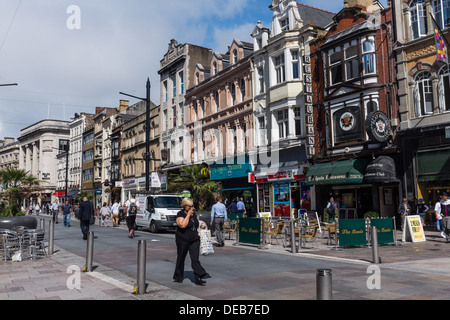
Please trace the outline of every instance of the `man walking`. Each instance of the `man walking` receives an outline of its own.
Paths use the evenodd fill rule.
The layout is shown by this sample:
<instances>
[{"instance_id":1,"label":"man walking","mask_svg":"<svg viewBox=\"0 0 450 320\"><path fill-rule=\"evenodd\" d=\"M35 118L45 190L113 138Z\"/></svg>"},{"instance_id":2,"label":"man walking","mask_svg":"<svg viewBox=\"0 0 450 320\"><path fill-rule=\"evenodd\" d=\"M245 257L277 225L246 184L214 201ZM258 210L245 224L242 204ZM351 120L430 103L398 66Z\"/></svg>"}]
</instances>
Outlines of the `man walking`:
<instances>
[{"instance_id":1,"label":"man walking","mask_svg":"<svg viewBox=\"0 0 450 320\"><path fill-rule=\"evenodd\" d=\"M70 215L72 211L72 207L67 200L65 203L62 207L63 214L64 226L66 227L70 227Z\"/></svg>"},{"instance_id":2,"label":"man walking","mask_svg":"<svg viewBox=\"0 0 450 320\"><path fill-rule=\"evenodd\" d=\"M245 204L242 197L240 197L240 198L236 205L237 205L237 212L240 213L244 213L245 215L246 211Z\"/></svg>"},{"instance_id":3,"label":"man walking","mask_svg":"<svg viewBox=\"0 0 450 320\"><path fill-rule=\"evenodd\" d=\"M224 223L227 219L227 211L225 205L223 204L223 200L220 196L216 198L217 202L216 204L212 206L211 215L211 225L212 227L214 223L216 237L218 242L218 246L223 247L224 245L224 233L223 229Z\"/></svg>"},{"instance_id":4,"label":"man walking","mask_svg":"<svg viewBox=\"0 0 450 320\"><path fill-rule=\"evenodd\" d=\"M80 205L79 209L79 219L81 230L83 235L83 239L86 240L89 232L90 222L91 216L94 214L92 205L86 196L85 198L84 196L83 201Z\"/></svg>"},{"instance_id":5,"label":"man walking","mask_svg":"<svg viewBox=\"0 0 450 320\"><path fill-rule=\"evenodd\" d=\"M112 217L113 227L117 227L119 223L118 221L119 219L119 213L120 205L119 205L117 200L115 200L114 203L111 208L112 213Z\"/></svg>"},{"instance_id":6,"label":"man walking","mask_svg":"<svg viewBox=\"0 0 450 320\"><path fill-rule=\"evenodd\" d=\"M53 223L54 221L57 225L58 224L58 220L59 208L58 200L55 200L52 205L52 211L53 217L52 216Z\"/></svg>"},{"instance_id":7,"label":"man walking","mask_svg":"<svg viewBox=\"0 0 450 320\"><path fill-rule=\"evenodd\" d=\"M134 238L134 229L137 211L140 210L140 205L139 201L135 199L135 195L132 195L132 198L127 200L126 205L125 203L126 209L126 220L129 231L129 236L130 238Z\"/></svg>"}]
</instances>

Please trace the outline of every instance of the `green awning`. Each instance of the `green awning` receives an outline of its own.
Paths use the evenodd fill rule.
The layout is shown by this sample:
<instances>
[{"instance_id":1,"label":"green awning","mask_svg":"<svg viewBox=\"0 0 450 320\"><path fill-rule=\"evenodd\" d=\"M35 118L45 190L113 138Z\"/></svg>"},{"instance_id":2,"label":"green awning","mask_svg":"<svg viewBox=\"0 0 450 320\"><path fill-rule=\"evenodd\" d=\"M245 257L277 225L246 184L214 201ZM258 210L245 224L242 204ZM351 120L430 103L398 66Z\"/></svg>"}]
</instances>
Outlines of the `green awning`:
<instances>
[{"instance_id":1,"label":"green awning","mask_svg":"<svg viewBox=\"0 0 450 320\"><path fill-rule=\"evenodd\" d=\"M433 181L450 180L450 149L442 150L417 153L417 167L418 181Z\"/></svg>"},{"instance_id":2,"label":"green awning","mask_svg":"<svg viewBox=\"0 0 450 320\"><path fill-rule=\"evenodd\" d=\"M362 183L364 179L364 173L369 161L366 159L356 159L354 160L349 160L334 162L317 164L311 167L306 175L306 185L320 185L343 184L347 184Z\"/></svg>"}]
</instances>

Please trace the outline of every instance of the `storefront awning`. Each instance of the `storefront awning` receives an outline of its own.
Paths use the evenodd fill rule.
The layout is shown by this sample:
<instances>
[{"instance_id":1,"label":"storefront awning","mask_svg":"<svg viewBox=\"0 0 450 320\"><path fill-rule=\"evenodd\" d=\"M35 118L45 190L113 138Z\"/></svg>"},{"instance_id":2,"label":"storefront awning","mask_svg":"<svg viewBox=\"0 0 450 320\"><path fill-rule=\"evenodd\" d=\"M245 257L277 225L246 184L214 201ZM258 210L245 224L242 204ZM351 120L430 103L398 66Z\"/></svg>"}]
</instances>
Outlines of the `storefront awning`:
<instances>
[{"instance_id":1,"label":"storefront awning","mask_svg":"<svg viewBox=\"0 0 450 320\"><path fill-rule=\"evenodd\" d=\"M371 162L366 168L364 182L369 183L398 183L399 181L396 176L396 166L394 161L391 157L385 156L380 156Z\"/></svg>"},{"instance_id":2,"label":"storefront awning","mask_svg":"<svg viewBox=\"0 0 450 320\"><path fill-rule=\"evenodd\" d=\"M343 184L362 183L364 179L364 175L365 169L368 163L367 159L356 159L352 160L348 160L335 162L317 164L311 167L310 168L306 175L306 185L322 185Z\"/></svg>"},{"instance_id":3,"label":"storefront awning","mask_svg":"<svg viewBox=\"0 0 450 320\"><path fill-rule=\"evenodd\" d=\"M419 152L417 155L417 167L418 181L435 181L450 180L450 149L445 150L437 150L425 152Z\"/></svg>"}]
</instances>

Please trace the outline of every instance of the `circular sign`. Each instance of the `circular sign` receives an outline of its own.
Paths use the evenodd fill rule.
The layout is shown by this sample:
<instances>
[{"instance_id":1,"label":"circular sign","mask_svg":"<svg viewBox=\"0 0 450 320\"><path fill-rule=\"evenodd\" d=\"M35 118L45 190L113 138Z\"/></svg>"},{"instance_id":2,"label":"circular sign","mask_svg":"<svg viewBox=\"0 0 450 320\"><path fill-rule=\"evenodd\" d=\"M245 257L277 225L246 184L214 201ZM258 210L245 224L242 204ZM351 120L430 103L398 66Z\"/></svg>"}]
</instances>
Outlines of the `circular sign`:
<instances>
[{"instance_id":1,"label":"circular sign","mask_svg":"<svg viewBox=\"0 0 450 320\"><path fill-rule=\"evenodd\" d=\"M367 122L366 126L367 128L367 132L370 138L378 142L384 142L389 139L390 131L390 123L388 118L386 114L380 111L374 111L369 114L367 118Z\"/></svg>"},{"instance_id":2,"label":"circular sign","mask_svg":"<svg viewBox=\"0 0 450 320\"><path fill-rule=\"evenodd\" d=\"M355 124L355 117L352 113L347 111L342 114L339 121L340 127L343 131L349 131L354 128Z\"/></svg>"}]
</instances>

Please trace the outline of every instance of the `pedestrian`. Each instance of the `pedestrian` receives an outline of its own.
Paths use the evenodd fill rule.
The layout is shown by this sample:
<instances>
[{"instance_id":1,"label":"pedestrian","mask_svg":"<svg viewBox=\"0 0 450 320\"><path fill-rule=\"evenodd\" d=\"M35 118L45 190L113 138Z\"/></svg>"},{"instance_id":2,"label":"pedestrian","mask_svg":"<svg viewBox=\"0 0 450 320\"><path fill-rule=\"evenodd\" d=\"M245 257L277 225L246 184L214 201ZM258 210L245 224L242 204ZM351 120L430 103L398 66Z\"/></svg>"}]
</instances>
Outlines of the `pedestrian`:
<instances>
[{"instance_id":1,"label":"pedestrian","mask_svg":"<svg viewBox=\"0 0 450 320\"><path fill-rule=\"evenodd\" d=\"M330 199L327 205L326 210L329 216L329 221L334 221L337 211L338 207L338 203L334 200L334 197L330 197Z\"/></svg>"},{"instance_id":2,"label":"pedestrian","mask_svg":"<svg viewBox=\"0 0 450 320\"><path fill-rule=\"evenodd\" d=\"M102 226L107 227L108 221L109 216L111 215L111 211L109 207L108 208L106 201L105 203L104 201L103 206L100 211L102 220Z\"/></svg>"},{"instance_id":3,"label":"pedestrian","mask_svg":"<svg viewBox=\"0 0 450 320\"><path fill-rule=\"evenodd\" d=\"M90 223L91 217L92 217L94 213L93 211L93 207L91 203L88 199L87 197L84 197L79 209L79 218L80 226L84 241L85 240L87 240L88 232L89 234Z\"/></svg>"},{"instance_id":4,"label":"pedestrian","mask_svg":"<svg viewBox=\"0 0 450 320\"><path fill-rule=\"evenodd\" d=\"M29 210L29 215L31 216L33 212L33 206L30 202L29 208L28 212Z\"/></svg>"},{"instance_id":5,"label":"pedestrian","mask_svg":"<svg viewBox=\"0 0 450 320\"><path fill-rule=\"evenodd\" d=\"M436 220L437 230L441 232L440 233L441 237L446 238L444 231L443 224L443 222L441 214L441 210L442 194L439 199L437 202L436 202L434 211L435 209Z\"/></svg>"},{"instance_id":6,"label":"pedestrian","mask_svg":"<svg viewBox=\"0 0 450 320\"><path fill-rule=\"evenodd\" d=\"M238 212L237 205L235 200L232 200L231 204L228 207L228 209L230 213L234 213Z\"/></svg>"},{"instance_id":7,"label":"pedestrian","mask_svg":"<svg viewBox=\"0 0 450 320\"><path fill-rule=\"evenodd\" d=\"M119 214L120 206L117 200L115 200L114 203L111 208L112 216L113 227L117 227L119 224Z\"/></svg>"},{"instance_id":8,"label":"pedestrian","mask_svg":"<svg viewBox=\"0 0 450 320\"><path fill-rule=\"evenodd\" d=\"M39 215L40 211L40 207L38 203L36 203L35 208L35 214L38 215Z\"/></svg>"},{"instance_id":9,"label":"pedestrian","mask_svg":"<svg viewBox=\"0 0 450 320\"><path fill-rule=\"evenodd\" d=\"M239 213L243 213L245 214L246 212L245 205L243 201L243 199L241 196L240 198L236 205L237 207L237 212Z\"/></svg>"},{"instance_id":10,"label":"pedestrian","mask_svg":"<svg viewBox=\"0 0 450 320\"><path fill-rule=\"evenodd\" d=\"M402 203L399 205L398 210L398 214L400 215L401 219L401 230L403 230L404 222L405 224L405 219L408 214L409 216L411 212L411 208L408 202L407 198L403 198Z\"/></svg>"},{"instance_id":11,"label":"pedestrian","mask_svg":"<svg viewBox=\"0 0 450 320\"><path fill-rule=\"evenodd\" d=\"M65 201L65 203L62 207L63 215L64 226L66 227L70 227L70 215L72 211L72 207L69 203L69 201Z\"/></svg>"},{"instance_id":12,"label":"pedestrian","mask_svg":"<svg viewBox=\"0 0 450 320\"><path fill-rule=\"evenodd\" d=\"M58 224L58 220L59 208L58 200L57 199L53 202L52 207L52 211L53 217L52 216L53 223L54 221L57 225Z\"/></svg>"},{"instance_id":13,"label":"pedestrian","mask_svg":"<svg viewBox=\"0 0 450 320\"><path fill-rule=\"evenodd\" d=\"M49 202L47 202L45 206L46 208L46 214L49 215L51 214L51 206Z\"/></svg>"},{"instance_id":14,"label":"pedestrian","mask_svg":"<svg viewBox=\"0 0 450 320\"><path fill-rule=\"evenodd\" d=\"M450 235L450 201L448 198L447 192L442 194L441 210L441 214L443 221L443 226L446 237L448 239Z\"/></svg>"},{"instance_id":15,"label":"pedestrian","mask_svg":"<svg viewBox=\"0 0 450 320\"><path fill-rule=\"evenodd\" d=\"M134 238L134 232L136 215L138 210L140 210L140 206L139 201L135 199L135 195L132 195L132 198L127 200L126 205L125 203L126 211L126 220L129 231L129 236L130 238Z\"/></svg>"},{"instance_id":16,"label":"pedestrian","mask_svg":"<svg viewBox=\"0 0 450 320\"><path fill-rule=\"evenodd\" d=\"M190 256L192 269L193 269L195 280L195 284L202 286L207 282L201 278L207 275L206 271L202 266L199 259L200 251L200 237L198 231L200 223L194 209L192 200L188 198L183 198L181 205L183 209L178 212L176 221L177 225L177 229L175 234L175 238L177 249L177 258L176 265L173 277L174 281L177 282L182 283L184 278L184 265L186 256L188 252Z\"/></svg>"},{"instance_id":17,"label":"pedestrian","mask_svg":"<svg viewBox=\"0 0 450 320\"><path fill-rule=\"evenodd\" d=\"M425 225L426 214L429 209L429 207L425 204L423 199L421 197L419 200L418 198L418 203L416 211L416 214L420 216L422 224L422 226L426 226Z\"/></svg>"},{"instance_id":18,"label":"pedestrian","mask_svg":"<svg viewBox=\"0 0 450 320\"><path fill-rule=\"evenodd\" d=\"M218 243L219 248L224 246L224 229L223 231L224 224L227 219L227 213L225 205L224 206L222 197L218 196L216 199L217 203L216 204L212 206L211 213L211 226L213 226L214 224L216 238Z\"/></svg>"}]
</instances>

